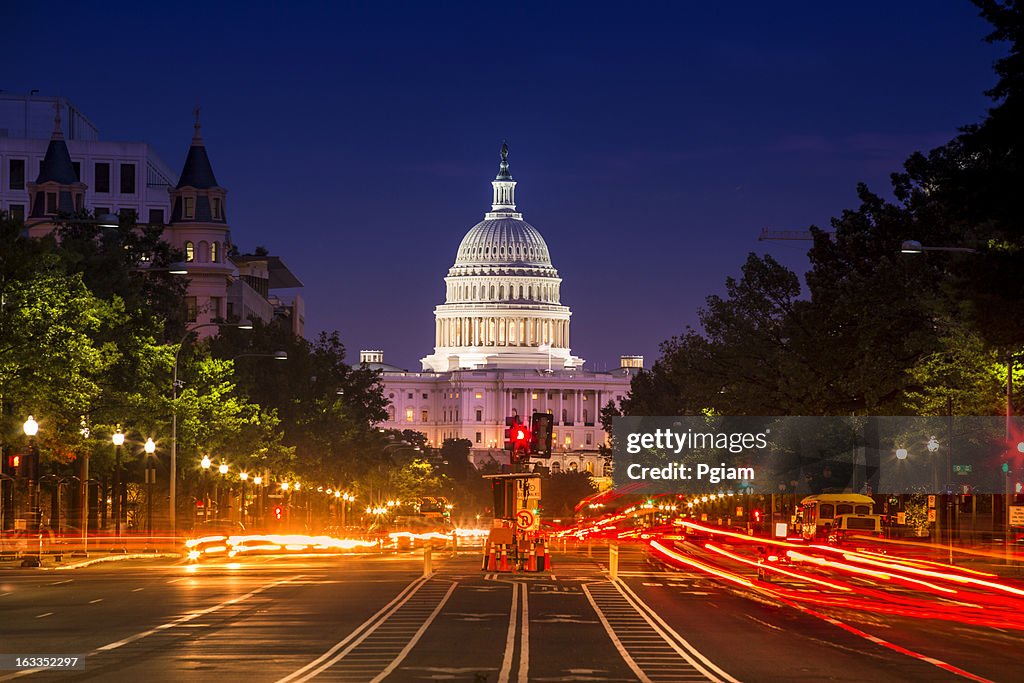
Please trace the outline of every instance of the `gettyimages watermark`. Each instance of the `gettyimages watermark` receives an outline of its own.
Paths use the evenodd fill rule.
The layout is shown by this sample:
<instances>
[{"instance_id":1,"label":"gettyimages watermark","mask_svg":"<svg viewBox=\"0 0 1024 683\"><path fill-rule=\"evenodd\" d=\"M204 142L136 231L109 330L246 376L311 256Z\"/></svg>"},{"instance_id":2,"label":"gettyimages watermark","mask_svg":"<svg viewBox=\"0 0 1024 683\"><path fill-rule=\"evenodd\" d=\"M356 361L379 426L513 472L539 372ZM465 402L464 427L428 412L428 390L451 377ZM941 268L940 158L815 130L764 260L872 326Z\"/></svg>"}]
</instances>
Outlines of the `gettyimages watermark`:
<instances>
[{"instance_id":1,"label":"gettyimages watermark","mask_svg":"<svg viewBox=\"0 0 1024 683\"><path fill-rule=\"evenodd\" d=\"M1024 493L1024 418L986 417L749 417L687 416L683 417L618 417L613 419L614 485L651 493L708 493L713 492L810 494L845 491L873 494L945 493L962 494Z\"/></svg>"}]
</instances>

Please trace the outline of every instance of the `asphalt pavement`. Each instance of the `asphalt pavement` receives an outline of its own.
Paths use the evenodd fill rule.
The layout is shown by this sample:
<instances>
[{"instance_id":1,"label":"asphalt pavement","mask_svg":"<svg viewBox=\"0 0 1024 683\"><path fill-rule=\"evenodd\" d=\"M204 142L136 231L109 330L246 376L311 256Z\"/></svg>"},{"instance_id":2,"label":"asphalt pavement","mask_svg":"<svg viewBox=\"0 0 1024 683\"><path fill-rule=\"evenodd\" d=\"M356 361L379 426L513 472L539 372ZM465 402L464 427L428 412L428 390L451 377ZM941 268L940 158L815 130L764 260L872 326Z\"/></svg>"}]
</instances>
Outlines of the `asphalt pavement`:
<instances>
[{"instance_id":1,"label":"asphalt pavement","mask_svg":"<svg viewBox=\"0 0 1024 683\"><path fill-rule=\"evenodd\" d=\"M654 565L640 547L623 548L618 581L608 581L605 549L595 546L590 558L584 549L555 554L553 572L534 574L483 573L478 553L434 552L433 573L425 578L419 553L314 557L258 557L193 564L163 558L105 563L67 571L12 569L0 573L0 655L81 655L83 670L0 670L0 681L20 679L47 681L308 681L599 681L864 681L1021 680L1015 660L1024 643L1020 633L889 615L807 612L716 581L708 576Z\"/></svg>"}]
</instances>

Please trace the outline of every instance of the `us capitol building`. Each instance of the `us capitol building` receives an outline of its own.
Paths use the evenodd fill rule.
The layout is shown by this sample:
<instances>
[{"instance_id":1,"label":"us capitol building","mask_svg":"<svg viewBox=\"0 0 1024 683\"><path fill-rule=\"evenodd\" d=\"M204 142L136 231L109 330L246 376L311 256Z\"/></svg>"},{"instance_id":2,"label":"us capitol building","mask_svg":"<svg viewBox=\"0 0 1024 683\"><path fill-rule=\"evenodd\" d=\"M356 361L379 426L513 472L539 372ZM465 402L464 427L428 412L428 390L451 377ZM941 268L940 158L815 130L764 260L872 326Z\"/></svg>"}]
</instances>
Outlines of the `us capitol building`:
<instances>
[{"instance_id":1,"label":"us capitol building","mask_svg":"<svg viewBox=\"0 0 1024 683\"><path fill-rule=\"evenodd\" d=\"M479 467L490 461L508 463L508 453L503 450L505 417L517 415L527 421L533 412L548 412L554 416L553 455L545 464L553 471L588 471L599 477L611 475L597 449L608 439L600 426L599 411L610 402L618 403L629 390L631 378L644 364L641 356L623 356L620 369L608 372L584 371L584 360L570 353L570 309L560 301L560 279L542 235L516 211L515 182L509 171L507 145L502 144L500 169L494 181L491 209L464 237L446 279L446 302L435 308L434 352L421 360L422 372L409 372L385 363L382 350L361 351L361 363L381 371L389 415L382 428L420 431L437 447L448 437L471 440L473 463Z\"/></svg>"}]
</instances>

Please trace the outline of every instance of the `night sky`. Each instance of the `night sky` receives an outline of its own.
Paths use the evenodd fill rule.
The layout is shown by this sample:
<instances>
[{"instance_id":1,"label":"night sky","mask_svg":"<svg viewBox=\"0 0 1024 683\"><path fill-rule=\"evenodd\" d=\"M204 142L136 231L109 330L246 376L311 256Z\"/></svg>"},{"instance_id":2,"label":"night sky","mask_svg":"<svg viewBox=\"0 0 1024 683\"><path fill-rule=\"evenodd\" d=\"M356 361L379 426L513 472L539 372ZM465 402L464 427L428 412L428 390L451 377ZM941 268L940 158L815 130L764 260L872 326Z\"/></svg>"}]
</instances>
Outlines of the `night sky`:
<instances>
[{"instance_id":1,"label":"night sky","mask_svg":"<svg viewBox=\"0 0 1024 683\"><path fill-rule=\"evenodd\" d=\"M844 3L684 2L662 4L507 3L247 3L231 9L210 4L3 2L0 12L7 47L0 63L0 90L65 96L77 104L109 140L147 140L173 169L180 170L192 134L192 108L201 104L204 136L219 182L226 187L233 238L244 252L262 244L284 260L305 284L307 336L337 328L354 361L359 348L384 348L386 361L414 370L433 347L433 306L443 302L443 278L465 233L488 209L500 142L507 138L520 211L544 236L563 281L562 301L573 309L572 348L593 370L616 366L619 353L642 353L652 363L659 343L693 323L706 295L720 292L750 251L768 251L802 273L806 244L756 242L760 228L803 229L854 205L858 180L881 191L909 152L939 145L984 114L997 48L982 42L988 28L967 1L857 2Z\"/></svg>"}]
</instances>

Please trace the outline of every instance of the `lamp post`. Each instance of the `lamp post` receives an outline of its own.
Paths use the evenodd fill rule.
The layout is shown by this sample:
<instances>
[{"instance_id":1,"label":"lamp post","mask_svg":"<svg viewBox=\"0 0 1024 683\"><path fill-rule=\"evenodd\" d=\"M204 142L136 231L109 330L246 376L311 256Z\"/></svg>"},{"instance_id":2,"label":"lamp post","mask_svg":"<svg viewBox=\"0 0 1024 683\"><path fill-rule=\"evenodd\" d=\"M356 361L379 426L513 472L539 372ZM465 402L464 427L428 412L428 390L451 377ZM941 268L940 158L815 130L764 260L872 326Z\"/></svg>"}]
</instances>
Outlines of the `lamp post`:
<instances>
[{"instance_id":1,"label":"lamp post","mask_svg":"<svg viewBox=\"0 0 1024 683\"><path fill-rule=\"evenodd\" d=\"M178 379L178 363L180 352L186 341L194 332L200 329L210 327L231 327L248 330L253 328L252 322L242 323L204 323L190 327L182 337L178 344L174 359L172 387L172 416L171 445L169 469L169 523L172 535L176 533L176 477L177 433L177 392L181 385Z\"/></svg>"},{"instance_id":2,"label":"lamp post","mask_svg":"<svg viewBox=\"0 0 1024 683\"><path fill-rule=\"evenodd\" d=\"M200 462L200 465L204 472L204 510L204 521L209 520L209 509L210 505L209 488L209 470L212 464L208 455L205 455Z\"/></svg>"},{"instance_id":3,"label":"lamp post","mask_svg":"<svg viewBox=\"0 0 1024 683\"><path fill-rule=\"evenodd\" d=\"M38 478L39 464L38 452L35 440L39 427L34 417L31 414L23 424L23 431L29 439L30 449L28 460L29 469L28 496L29 511L31 516L28 531L39 531L38 486Z\"/></svg>"},{"instance_id":4,"label":"lamp post","mask_svg":"<svg viewBox=\"0 0 1024 683\"><path fill-rule=\"evenodd\" d=\"M143 448L146 455L145 481L147 488L147 533L151 540L153 534L152 521L152 508L153 488L156 478L156 470L153 466L152 457L155 453L156 447L155 443L152 438L148 438Z\"/></svg>"},{"instance_id":5,"label":"lamp post","mask_svg":"<svg viewBox=\"0 0 1024 683\"><path fill-rule=\"evenodd\" d=\"M229 466L223 462L218 466L218 470L221 476L217 486L216 496L217 508L217 519L226 519L221 516L222 506L222 500L225 494L226 484L226 476L229 470ZM229 494L227 498L231 498Z\"/></svg>"},{"instance_id":6,"label":"lamp post","mask_svg":"<svg viewBox=\"0 0 1024 683\"><path fill-rule=\"evenodd\" d=\"M265 506L263 480L264 480L263 475L256 475L253 480L256 489L254 498L256 505L256 512L254 515L254 521L258 526L262 524L263 512Z\"/></svg>"},{"instance_id":7,"label":"lamp post","mask_svg":"<svg viewBox=\"0 0 1024 683\"><path fill-rule=\"evenodd\" d=\"M112 441L115 447L115 459L113 508L112 512L115 518L115 538L120 538L121 524L121 493L120 489L121 451L125 437L119 426L117 430L112 437Z\"/></svg>"},{"instance_id":8,"label":"lamp post","mask_svg":"<svg viewBox=\"0 0 1024 683\"><path fill-rule=\"evenodd\" d=\"M245 523L246 501L246 483L249 477L248 473L243 471L239 475L241 483L240 519L243 527Z\"/></svg>"}]
</instances>

